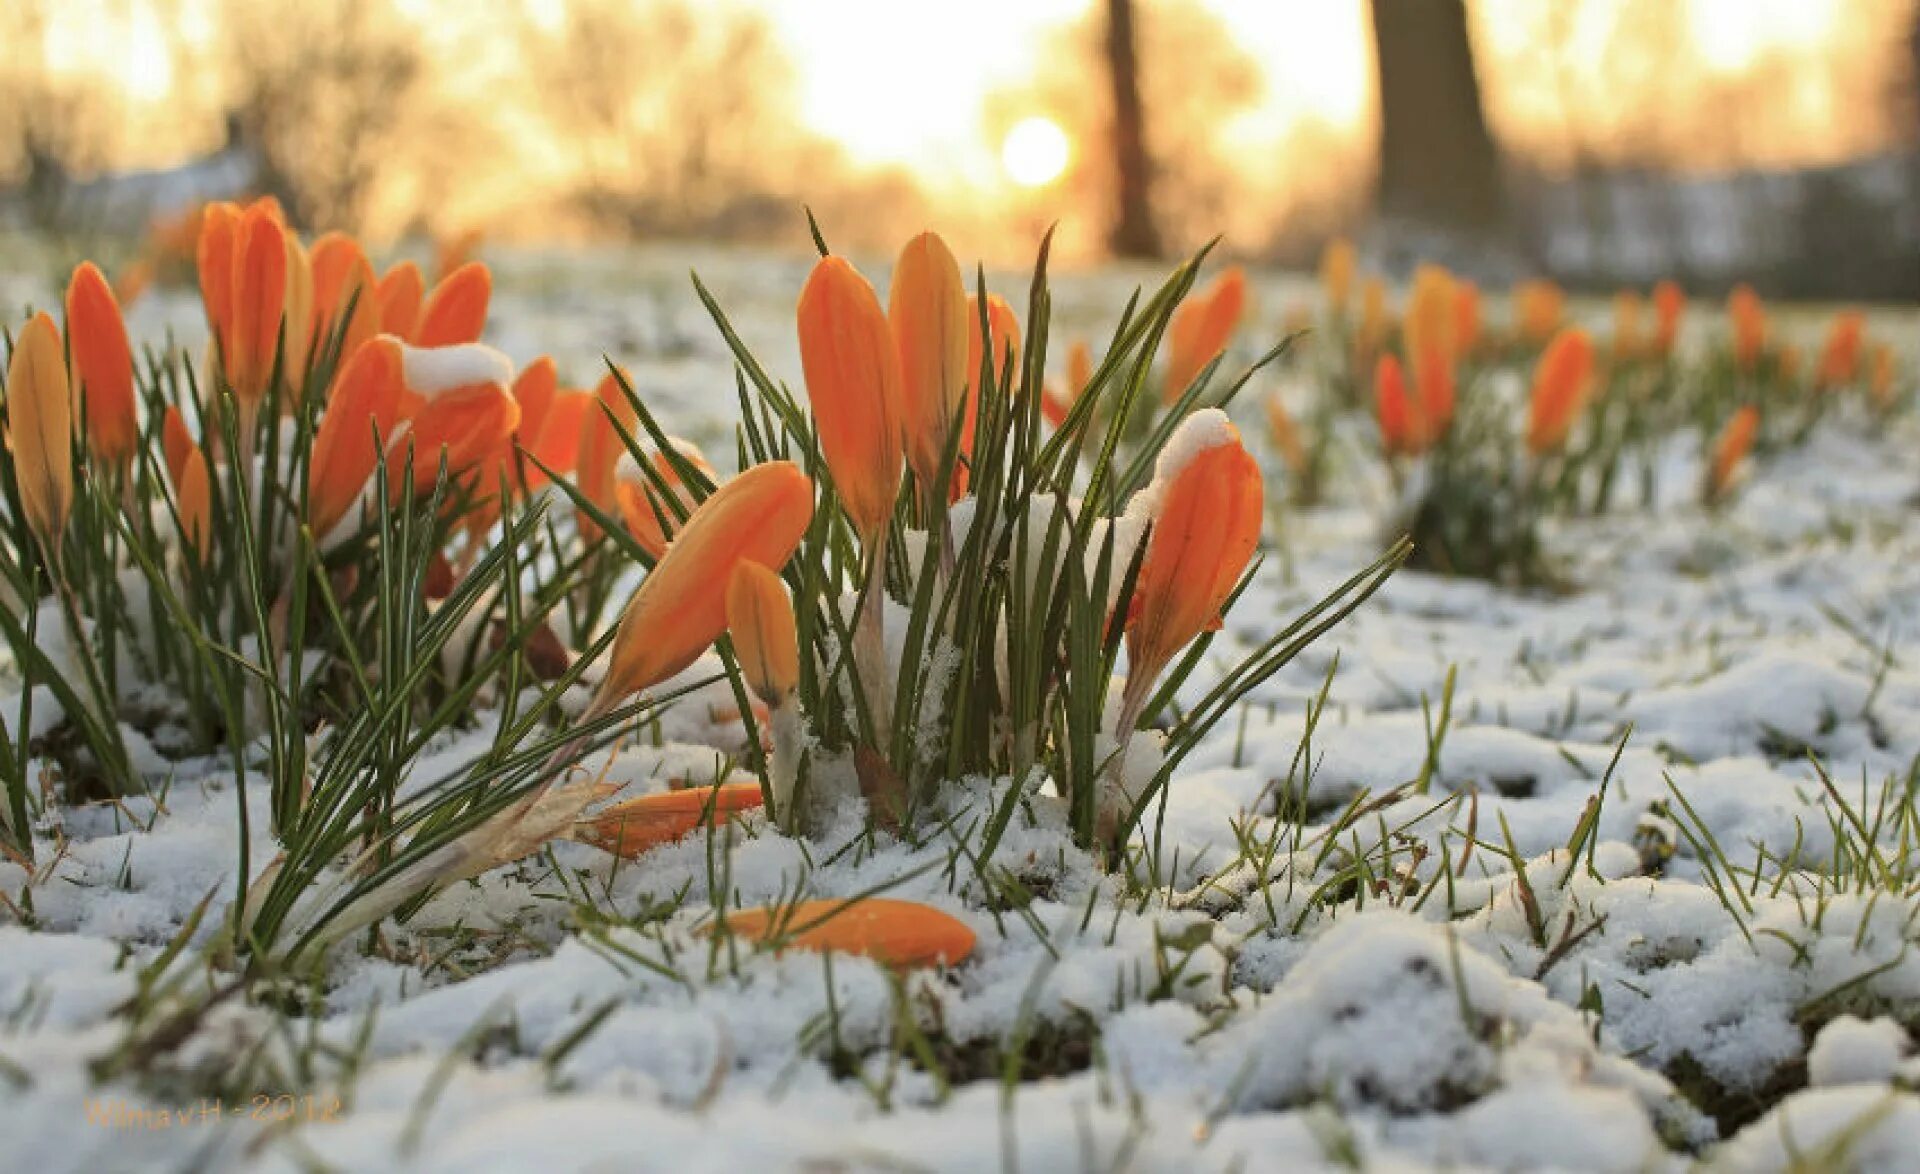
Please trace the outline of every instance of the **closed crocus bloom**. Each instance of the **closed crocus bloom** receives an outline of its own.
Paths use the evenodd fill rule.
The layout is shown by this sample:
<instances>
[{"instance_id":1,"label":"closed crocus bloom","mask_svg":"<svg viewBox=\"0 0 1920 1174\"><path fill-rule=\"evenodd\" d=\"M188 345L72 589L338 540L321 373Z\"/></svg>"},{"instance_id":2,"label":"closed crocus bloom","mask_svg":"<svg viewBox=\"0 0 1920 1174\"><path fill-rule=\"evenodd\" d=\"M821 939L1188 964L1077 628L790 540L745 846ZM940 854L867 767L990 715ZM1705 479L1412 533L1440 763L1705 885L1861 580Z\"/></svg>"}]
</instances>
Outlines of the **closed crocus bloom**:
<instances>
[{"instance_id":1,"label":"closed crocus bloom","mask_svg":"<svg viewBox=\"0 0 1920 1174\"><path fill-rule=\"evenodd\" d=\"M131 349L119 305L105 277L92 262L85 262L74 271L66 293L67 334L88 449L95 459L122 470L131 462L138 444Z\"/></svg>"},{"instance_id":2,"label":"closed crocus bloom","mask_svg":"<svg viewBox=\"0 0 1920 1174\"><path fill-rule=\"evenodd\" d=\"M595 402L587 405L577 447L575 484L585 498L604 513L618 516L617 469L620 459L628 453L615 421L630 433L637 425L637 414L615 375L610 372L601 379L594 395ZM598 534L597 526L582 511L578 520L582 535L589 538Z\"/></svg>"},{"instance_id":3,"label":"closed crocus bloom","mask_svg":"<svg viewBox=\"0 0 1920 1174\"><path fill-rule=\"evenodd\" d=\"M1416 364L1416 369L1430 357L1436 361L1450 364L1455 352L1454 328L1455 316L1455 284L1451 275L1444 267L1422 263L1415 272L1403 323L1403 335L1407 357Z\"/></svg>"},{"instance_id":4,"label":"closed crocus bloom","mask_svg":"<svg viewBox=\"0 0 1920 1174\"><path fill-rule=\"evenodd\" d=\"M1557 284L1546 280L1527 280L1515 285L1513 296L1518 331L1523 340L1534 343L1545 342L1559 330L1564 308L1564 293Z\"/></svg>"},{"instance_id":5,"label":"closed crocus bloom","mask_svg":"<svg viewBox=\"0 0 1920 1174\"><path fill-rule=\"evenodd\" d=\"M229 202L217 202L206 205L201 216L195 256L197 272L205 312L215 337L223 340L230 328L233 302L233 262L235 234L240 215L239 207Z\"/></svg>"},{"instance_id":6,"label":"closed crocus bloom","mask_svg":"<svg viewBox=\"0 0 1920 1174\"><path fill-rule=\"evenodd\" d=\"M1531 396L1527 440L1529 451L1538 456L1560 451L1585 404L1593 369L1594 349L1590 337L1584 330L1569 328L1557 334L1544 351L1536 367Z\"/></svg>"},{"instance_id":7,"label":"closed crocus bloom","mask_svg":"<svg viewBox=\"0 0 1920 1174\"><path fill-rule=\"evenodd\" d=\"M989 293L987 297L988 342L983 344L977 295L968 297L966 304L968 389L962 426L961 454L968 459L973 455L980 397L985 388L974 386L980 382L983 356L987 358L993 373L990 388L997 392L1003 379L1010 384L1019 379L1021 359L1021 332L1018 319L1011 305L1000 295ZM956 471L949 495L956 500L965 490L970 478L970 469L964 462ZM1053 418L1043 389L1042 410ZM1057 396L1053 406L1060 406Z\"/></svg>"},{"instance_id":8,"label":"closed crocus bloom","mask_svg":"<svg viewBox=\"0 0 1920 1174\"><path fill-rule=\"evenodd\" d=\"M162 418L161 437L163 458L170 481L178 489L188 455L196 446L184 420L177 408L170 405L166 408Z\"/></svg>"},{"instance_id":9,"label":"closed crocus bloom","mask_svg":"<svg viewBox=\"0 0 1920 1174\"><path fill-rule=\"evenodd\" d=\"M604 713L625 699L687 669L726 628L726 589L736 565L748 560L773 569L783 566L803 538L813 514L812 484L796 464L775 461L749 468L720 487L697 508L654 568L645 576L622 615L611 651L609 666L589 713Z\"/></svg>"},{"instance_id":10,"label":"closed crocus bloom","mask_svg":"<svg viewBox=\"0 0 1920 1174\"><path fill-rule=\"evenodd\" d=\"M628 454L623 454L616 466L615 495L620 517L638 544L656 561L665 550L678 522L672 509L663 499L657 486ZM674 492L674 496L683 510L692 508L694 501L673 463L662 452L654 457L655 470ZM697 447L685 439L669 438L678 454L710 481L718 481L718 476Z\"/></svg>"},{"instance_id":11,"label":"closed crocus bloom","mask_svg":"<svg viewBox=\"0 0 1920 1174\"><path fill-rule=\"evenodd\" d=\"M492 290L492 278L487 266L478 262L468 262L455 269L436 285L421 311L414 341L417 346L432 347L477 342L483 332Z\"/></svg>"},{"instance_id":12,"label":"closed crocus bloom","mask_svg":"<svg viewBox=\"0 0 1920 1174\"><path fill-rule=\"evenodd\" d=\"M811 900L778 907L739 910L726 916L726 929L736 937L801 950L859 955L896 970L944 964L954 966L966 960L975 948L976 936L963 922L931 906L895 899L867 897L850 901Z\"/></svg>"},{"instance_id":13,"label":"closed crocus bloom","mask_svg":"<svg viewBox=\"0 0 1920 1174\"><path fill-rule=\"evenodd\" d=\"M314 284L314 322L320 340L331 340L336 333L340 338L338 354L343 358L351 355L382 330L377 280L371 265L354 241L340 234L332 234L316 243L310 254Z\"/></svg>"},{"instance_id":14,"label":"closed crocus bloom","mask_svg":"<svg viewBox=\"0 0 1920 1174\"><path fill-rule=\"evenodd\" d=\"M256 203L243 213L234 228L231 289L232 305L229 329L222 339L223 357L230 387L241 403L257 405L266 395L273 373L288 289L288 250L285 230L267 207Z\"/></svg>"},{"instance_id":15,"label":"closed crocus bloom","mask_svg":"<svg viewBox=\"0 0 1920 1174\"><path fill-rule=\"evenodd\" d=\"M1457 278L1455 283L1454 322L1455 358L1465 358L1472 355L1478 344L1481 328L1480 291L1475 282Z\"/></svg>"},{"instance_id":16,"label":"closed crocus bloom","mask_svg":"<svg viewBox=\"0 0 1920 1174\"><path fill-rule=\"evenodd\" d=\"M1721 502L1732 487L1741 464L1752 447L1760 421L1759 409L1752 404L1741 407L1728 421L1714 442L1704 495L1709 503Z\"/></svg>"},{"instance_id":17,"label":"closed crocus bloom","mask_svg":"<svg viewBox=\"0 0 1920 1174\"><path fill-rule=\"evenodd\" d=\"M1159 456L1153 483L1144 491L1151 531L1137 578L1127 625L1129 691L1145 692L1172 658L1201 632L1218 626L1221 610L1258 547L1264 509L1262 481L1258 466L1242 445L1238 431L1219 409L1204 409L1183 421Z\"/></svg>"},{"instance_id":18,"label":"closed crocus bloom","mask_svg":"<svg viewBox=\"0 0 1920 1174\"><path fill-rule=\"evenodd\" d=\"M1336 237L1325 244L1320 261L1319 276L1329 306L1336 317L1343 317L1347 311L1356 269L1356 251L1350 240L1343 237Z\"/></svg>"},{"instance_id":19,"label":"closed crocus bloom","mask_svg":"<svg viewBox=\"0 0 1920 1174\"><path fill-rule=\"evenodd\" d=\"M932 484L936 479L951 429L959 424L968 385L973 379L966 367L969 337L967 297L956 260L938 235L927 231L909 241L896 261L889 295L888 320L899 355L907 459L921 484Z\"/></svg>"},{"instance_id":20,"label":"closed crocus bloom","mask_svg":"<svg viewBox=\"0 0 1920 1174\"><path fill-rule=\"evenodd\" d=\"M1409 395L1403 368L1397 356L1389 353L1381 355L1376 364L1374 382L1376 412L1384 451L1390 456L1415 454L1421 450L1420 435L1423 430L1418 420L1418 409Z\"/></svg>"},{"instance_id":21,"label":"closed crocus bloom","mask_svg":"<svg viewBox=\"0 0 1920 1174\"><path fill-rule=\"evenodd\" d=\"M733 815L762 807L763 792L757 783L735 783L650 794L615 804L574 825L573 839L631 860L652 848L674 842L713 822L724 822Z\"/></svg>"},{"instance_id":22,"label":"closed crocus bloom","mask_svg":"<svg viewBox=\"0 0 1920 1174\"><path fill-rule=\"evenodd\" d=\"M415 337L420 320L425 291L423 278L417 265L410 261L403 261L393 266L379 279L376 290L380 316L380 332L391 334L406 342Z\"/></svg>"},{"instance_id":23,"label":"closed crocus bloom","mask_svg":"<svg viewBox=\"0 0 1920 1174\"><path fill-rule=\"evenodd\" d=\"M1826 389L1853 383L1858 378L1864 334L1864 316L1860 311L1849 309L1836 314L1823 341L1816 380L1817 386Z\"/></svg>"},{"instance_id":24,"label":"closed crocus bloom","mask_svg":"<svg viewBox=\"0 0 1920 1174\"><path fill-rule=\"evenodd\" d=\"M1895 365L1892 347L1886 343L1877 343L1872 349L1872 357L1868 380L1869 397L1875 405L1883 410L1892 407L1895 399Z\"/></svg>"},{"instance_id":25,"label":"closed crocus bloom","mask_svg":"<svg viewBox=\"0 0 1920 1174\"><path fill-rule=\"evenodd\" d=\"M1630 289L1616 292L1613 303L1613 326L1612 351L1616 359L1632 358L1641 352L1640 322L1642 309L1642 301L1639 295Z\"/></svg>"},{"instance_id":26,"label":"closed crocus bloom","mask_svg":"<svg viewBox=\"0 0 1920 1174\"><path fill-rule=\"evenodd\" d=\"M803 373L823 452L841 503L868 548L879 542L891 516L903 466L902 437L903 401L900 362L888 322L870 285L844 258L828 255L816 263L798 301L798 324Z\"/></svg>"},{"instance_id":27,"label":"closed crocus bloom","mask_svg":"<svg viewBox=\"0 0 1920 1174\"><path fill-rule=\"evenodd\" d=\"M287 280L285 300L285 348L283 363L289 381L303 382L315 338L314 291L310 258L306 249L292 231L285 235L287 254Z\"/></svg>"},{"instance_id":28,"label":"closed crocus bloom","mask_svg":"<svg viewBox=\"0 0 1920 1174\"><path fill-rule=\"evenodd\" d=\"M1280 394L1275 392L1266 399L1266 411L1271 438L1289 469L1297 475L1303 474L1308 467L1308 456L1297 426L1291 414L1287 410Z\"/></svg>"},{"instance_id":29,"label":"closed crocus bloom","mask_svg":"<svg viewBox=\"0 0 1920 1174\"><path fill-rule=\"evenodd\" d=\"M387 459L388 490L394 500L404 493L409 467L415 494L431 492L443 461L450 481L467 485L483 500L494 493L510 449L511 439L519 423L519 407L509 390L511 366L503 354L477 343L437 348L403 347L402 354L406 383L402 409L412 396L422 405L412 412L408 426L390 444Z\"/></svg>"},{"instance_id":30,"label":"closed crocus bloom","mask_svg":"<svg viewBox=\"0 0 1920 1174\"><path fill-rule=\"evenodd\" d=\"M744 560L737 565L726 590L726 624L743 677L758 699L771 709L778 709L798 688L799 668L796 621L786 587L778 575L762 564Z\"/></svg>"},{"instance_id":31,"label":"closed crocus bloom","mask_svg":"<svg viewBox=\"0 0 1920 1174\"><path fill-rule=\"evenodd\" d=\"M56 562L73 501L72 424L69 384L58 329L49 314L37 313L16 336L10 361L8 383L9 440L22 509L29 525Z\"/></svg>"},{"instance_id":32,"label":"closed crocus bloom","mask_svg":"<svg viewBox=\"0 0 1920 1174\"><path fill-rule=\"evenodd\" d=\"M1419 417L1422 425L1420 440L1423 449L1437 444L1449 429L1455 412L1456 400L1456 383L1453 365L1430 347L1415 363L1415 382L1419 398Z\"/></svg>"},{"instance_id":33,"label":"closed crocus bloom","mask_svg":"<svg viewBox=\"0 0 1920 1174\"><path fill-rule=\"evenodd\" d=\"M1677 283L1670 280L1662 280L1655 285L1652 295L1655 318L1655 323L1652 347L1655 353L1663 357L1670 355L1676 342L1686 303L1686 296Z\"/></svg>"},{"instance_id":34,"label":"closed crocus bloom","mask_svg":"<svg viewBox=\"0 0 1920 1174\"><path fill-rule=\"evenodd\" d=\"M324 538L347 514L361 494L400 419L404 384L403 346L395 337L383 335L369 341L348 357L336 375L311 450L309 466L308 511L311 531Z\"/></svg>"},{"instance_id":35,"label":"closed crocus bloom","mask_svg":"<svg viewBox=\"0 0 1920 1174\"><path fill-rule=\"evenodd\" d=\"M571 406L564 414L569 418L562 420L555 406L561 402L556 366L551 357L542 355L523 367L516 376L511 391L520 409L520 422L516 432L516 443L521 449L557 474L571 473L578 450L579 435L589 397L580 392L569 392ZM546 483L548 475L530 461L518 462L523 489L530 489ZM551 425L554 443L549 447L542 447Z\"/></svg>"},{"instance_id":36,"label":"closed crocus bloom","mask_svg":"<svg viewBox=\"0 0 1920 1174\"><path fill-rule=\"evenodd\" d=\"M1208 289L1190 299L1176 310L1168 328L1168 368L1163 394L1168 403L1176 401L1205 367L1225 350L1245 311L1246 299L1246 276L1237 265L1224 271Z\"/></svg>"},{"instance_id":37,"label":"closed crocus bloom","mask_svg":"<svg viewBox=\"0 0 1920 1174\"><path fill-rule=\"evenodd\" d=\"M1764 304L1751 286L1743 283L1735 286L1729 295L1727 309L1732 329L1732 350L1736 367L1743 371L1752 371L1766 345L1768 326Z\"/></svg>"},{"instance_id":38,"label":"closed crocus bloom","mask_svg":"<svg viewBox=\"0 0 1920 1174\"><path fill-rule=\"evenodd\" d=\"M190 449L183 465L178 488L178 506L183 536L199 563L204 564L211 552L212 532L209 470L203 453L197 447Z\"/></svg>"}]
</instances>

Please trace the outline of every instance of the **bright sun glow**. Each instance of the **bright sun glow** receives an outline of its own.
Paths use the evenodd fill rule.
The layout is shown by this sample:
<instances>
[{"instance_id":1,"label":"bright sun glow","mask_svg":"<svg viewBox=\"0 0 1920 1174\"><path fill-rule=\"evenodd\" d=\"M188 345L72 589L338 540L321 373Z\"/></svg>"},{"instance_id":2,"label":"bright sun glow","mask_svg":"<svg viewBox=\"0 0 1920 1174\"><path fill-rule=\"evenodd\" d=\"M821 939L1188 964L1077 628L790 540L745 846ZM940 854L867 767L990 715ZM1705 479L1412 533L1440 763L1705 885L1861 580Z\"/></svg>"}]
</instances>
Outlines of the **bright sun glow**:
<instances>
[{"instance_id":1,"label":"bright sun glow","mask_svg":"<svg viewBox=\"0 0 1920 1174\"><path fill-rule=\"evenodd\" d=\"M1004 169L1013 182L1023 187L1038 188L1054 181L1065 171L1071 157L1071 145L1067 135L1058 124L1044 117L1034 116L1020 121L1010 129L1002 144L1001 158Z\"/></svg>"}]
</instances>

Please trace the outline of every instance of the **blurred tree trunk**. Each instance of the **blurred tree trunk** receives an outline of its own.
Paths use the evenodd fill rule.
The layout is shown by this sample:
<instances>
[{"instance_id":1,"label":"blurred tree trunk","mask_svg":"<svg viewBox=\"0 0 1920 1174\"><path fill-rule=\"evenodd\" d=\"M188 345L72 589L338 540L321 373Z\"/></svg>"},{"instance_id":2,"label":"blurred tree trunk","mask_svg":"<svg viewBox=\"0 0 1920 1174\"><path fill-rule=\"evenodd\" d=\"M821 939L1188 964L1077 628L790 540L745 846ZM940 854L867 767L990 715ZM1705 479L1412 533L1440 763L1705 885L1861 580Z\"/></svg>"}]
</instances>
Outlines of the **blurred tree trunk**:
<instances>
[{"instance_id":1,"label":"blurred tree trunk","mask_svg":"<svg viewBox=\"0 0 1920 1174\"><path fill-rule=\"evenodd\" d=\"M1383 213L1452 228L1481 229L1495 226L1505 213L1498 158L1485 118L1468 32L1464 0L1371 0L1381 116L1377 202Z\"/></svg>"},{"instance_id":2,"label":"blurred tree trunk","mask_svg":"<svg viewBox=\"0 0 1920 1174\"><path fill-rule=\"evenodd\" d=\"M1109 239L1113 250L1123 257L1153 258L1161 254L1160 238L1154 224L1150 200L1151 177L1139 83L1132 0L1107 0L1107 26L1106 49L1114 97L1113 141L1118 200L1117 219Z\"/></svg>"}]
</instances>

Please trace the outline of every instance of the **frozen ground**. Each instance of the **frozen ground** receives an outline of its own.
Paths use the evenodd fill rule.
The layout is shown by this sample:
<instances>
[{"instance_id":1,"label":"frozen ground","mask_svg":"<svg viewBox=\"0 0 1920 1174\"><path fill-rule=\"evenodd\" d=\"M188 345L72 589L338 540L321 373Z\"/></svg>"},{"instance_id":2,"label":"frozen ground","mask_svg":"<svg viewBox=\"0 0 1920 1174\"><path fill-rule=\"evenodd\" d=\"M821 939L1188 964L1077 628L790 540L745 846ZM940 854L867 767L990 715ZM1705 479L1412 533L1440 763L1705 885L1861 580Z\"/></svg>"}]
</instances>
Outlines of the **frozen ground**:
<instances>
[{"instance_id":1,"label":"frozen ground","mask_svg":"<svg viewBox=\"0 0 1920 1174\"><path fill-rule=\"evenodd\" d=\"M1578 591L1545 598L1406 572L1221 726L1172 789L1156 831L1171 883L1144 898L1097 872L1042 805L981 870L965 859L969 823L920 848L841 837L805 850L750 819L723 842L688 841L626 864L570 843L441 895L372 957L342 949L324 991L287 991L308 1017L225 1003L141 1085L92 1083L88 1062L123 1045L114 1009L210 892L209 927L229 897L237 849L232 780L183 766L164 795L59 815L64 851L43 844L31 933L0 908L0 1167L42 1173L124 1169L1197 1170L1426 1169L1912 1169L1920 1135L1909 1027L1920 1027L1920 825L1910 792L1920 774L1920 527L1913 518L1915 428L1834 420L1800 449L1764 461L1733 510L1712 518L1691 507L1698 438L1678 438L1662 466L1663 509L1560 525L1551 543ZM576 381L589 382L605 347L676 426L721 454L733 400L725 354L685 283L686 256L649 255L632 262L508 264L489 336L520 361L551 350ZM981 946L963 967L898 980L866 961L717 951L700 933L713 905L857 893L887 884L966 920ZM1350 452L1325 509L1273 516L1261 578L1230 616L1224 644L1252 643L1379 551L1385 483ZM695 262L771 370L797 378L790 303L807 263L709 256ZM666 722L667 746L621 749L607 777L638 793L718 769L702 738L726 739L695 698ZM1055 337L1100 336L1131 280L1088 275L1062 282ZM133 318L136 337L197 334L192 303L148 301ZM950 789L956 813L1012 784L976 779ZM26 876L0 863L0 891L19 904ZM1283 294L1267 289L1260 321L1277 322ZM1250 437L1263 433L1252 398L1240 410Z\"/></svg>"}]
</instances>

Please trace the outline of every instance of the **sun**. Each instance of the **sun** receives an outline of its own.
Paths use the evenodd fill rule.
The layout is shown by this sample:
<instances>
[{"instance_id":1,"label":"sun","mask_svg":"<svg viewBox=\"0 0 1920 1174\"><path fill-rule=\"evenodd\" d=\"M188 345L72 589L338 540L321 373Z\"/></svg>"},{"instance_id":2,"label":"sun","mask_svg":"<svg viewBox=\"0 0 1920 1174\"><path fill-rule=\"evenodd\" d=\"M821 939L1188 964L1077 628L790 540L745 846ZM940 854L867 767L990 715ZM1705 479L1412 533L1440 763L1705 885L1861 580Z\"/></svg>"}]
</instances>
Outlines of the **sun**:
<instances>
[{"instance_id":1,"label":"sun","mask_svg":"<svg viewBox=\"0 0 1920 1174\"><path fill-rule=\"evenodd\" d=\"M1041 116L1031 116L1015 124L1006 135L1001 148L1001 160L1008 177L1020 187L1038 188L1053 182L1065 171L1072 153L1071 143L1066 133L1055 121Z\"/></svg>"}]
</instances>

